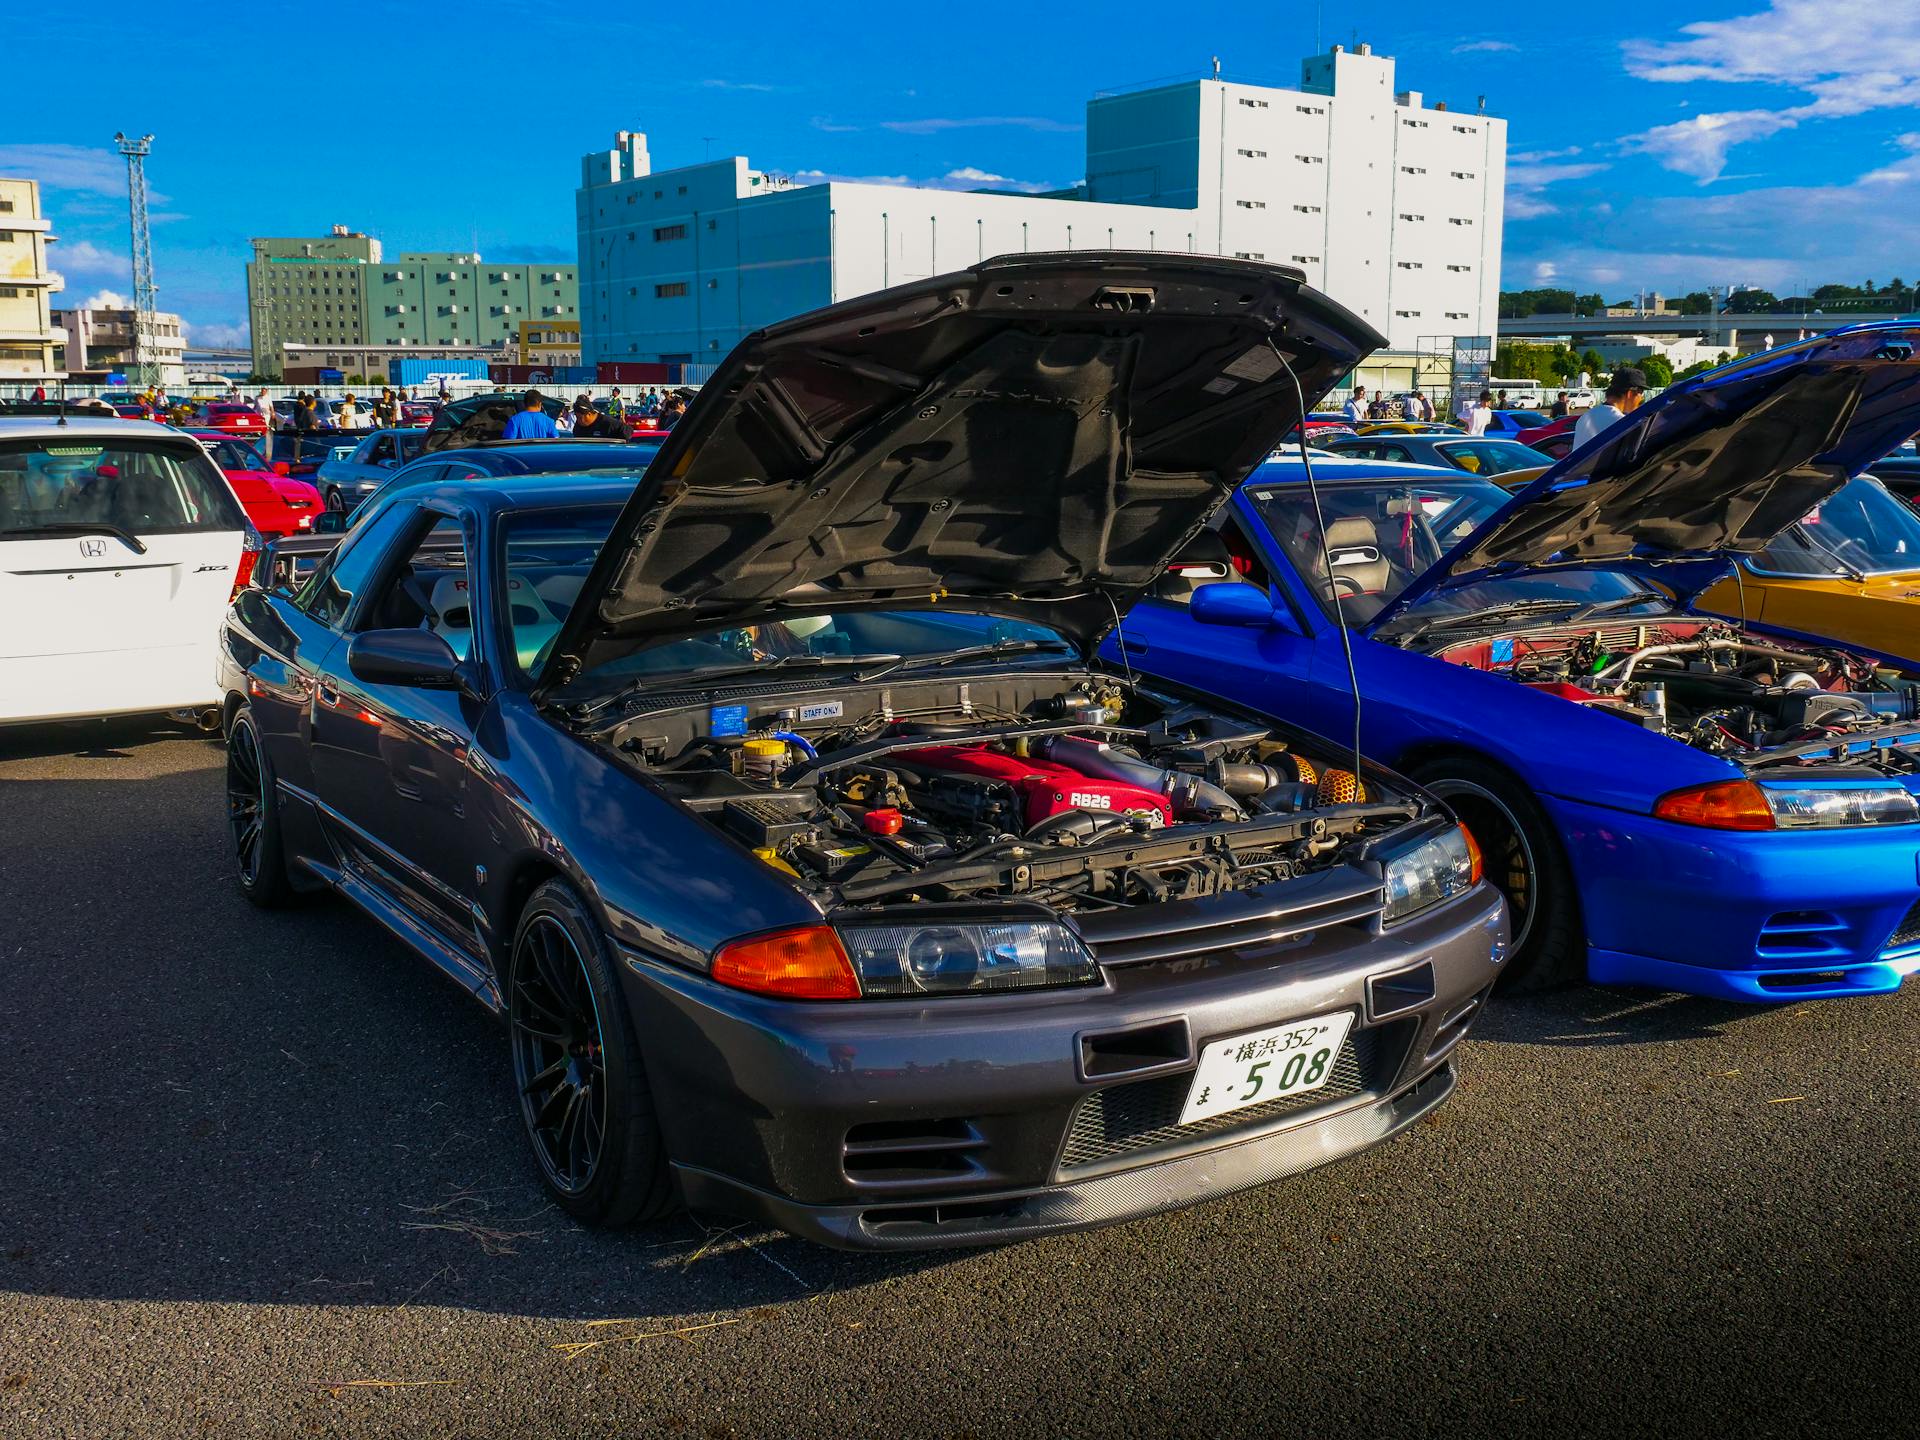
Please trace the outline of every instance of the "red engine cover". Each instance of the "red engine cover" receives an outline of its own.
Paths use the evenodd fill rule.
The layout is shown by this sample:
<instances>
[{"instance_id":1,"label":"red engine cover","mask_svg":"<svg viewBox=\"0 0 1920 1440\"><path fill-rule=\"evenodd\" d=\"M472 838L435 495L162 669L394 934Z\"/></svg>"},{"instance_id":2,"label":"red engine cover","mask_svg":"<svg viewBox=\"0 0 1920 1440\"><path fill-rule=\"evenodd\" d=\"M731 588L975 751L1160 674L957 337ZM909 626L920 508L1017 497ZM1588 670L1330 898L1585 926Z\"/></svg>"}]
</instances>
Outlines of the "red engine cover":
<instances>
[{"instance_id":1,"label":"red engine cover","mask_svg":"<svg viewBox=\"0 0 1920 1440\"><path fill-rule=\"evenodd\" d=\"M1047 760L1014 756L981 745L931 747L893 752L888 758L923 769L975 776L1011 784L1020 795L1024 824L1029 827L1052 815L1071 810L1109 811L1142 815L1164 826L1172 821L1171 807L1165 796L1135 785L1087 777L1067 766Z\"/></svg>"}]
</instances>

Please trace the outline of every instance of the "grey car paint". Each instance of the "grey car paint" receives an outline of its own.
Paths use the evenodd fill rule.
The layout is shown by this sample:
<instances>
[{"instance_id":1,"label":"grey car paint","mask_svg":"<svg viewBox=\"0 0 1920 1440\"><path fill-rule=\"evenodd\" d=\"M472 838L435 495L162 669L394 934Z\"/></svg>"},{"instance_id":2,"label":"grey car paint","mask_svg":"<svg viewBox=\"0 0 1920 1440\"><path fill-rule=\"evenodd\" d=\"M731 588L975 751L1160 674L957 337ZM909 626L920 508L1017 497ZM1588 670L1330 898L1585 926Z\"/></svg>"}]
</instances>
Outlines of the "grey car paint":
<instances>
[{"instance_id":1,"label":"grey car paint","mask_svg":"<svg viewBox=\"0 0 1920 1440\"><path fill-rule=\"evenodd\" d=\"M330 458L320 466L312 480L330 509L351 509L375 490L397 469L421 455L426 431L415 427L372 431L360 440L348 458Z\"/></svg>"}]
</instances>

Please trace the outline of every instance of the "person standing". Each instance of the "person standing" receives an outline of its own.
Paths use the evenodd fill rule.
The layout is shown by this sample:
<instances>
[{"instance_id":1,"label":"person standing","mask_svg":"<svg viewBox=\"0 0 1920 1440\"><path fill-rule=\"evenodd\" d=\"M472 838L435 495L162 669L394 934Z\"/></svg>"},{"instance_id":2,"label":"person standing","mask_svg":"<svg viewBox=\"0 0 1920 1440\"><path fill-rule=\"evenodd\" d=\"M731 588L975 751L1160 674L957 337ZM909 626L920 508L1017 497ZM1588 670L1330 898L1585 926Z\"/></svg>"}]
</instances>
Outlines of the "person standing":
<instances>
[{"instance_id":1,"label":"person standing","mask_svg":"<svg viewBox=\"0 0 1920 1440\"><path fill-rule=\"evenodd\" d=\"M573 438L576 424L576 412L578 408L577 404L571 407L563 405L559 414L554 421L557 433L562 438Z\"/></svg>"},{"instance_id":2,"label":"person standing","mask_svg":"<svg viewBox=\"0 0 1920 1440\"><path fill-rule=\"evenodd\" d=\"M1616 369L1610 378L1604 400L1581 415L1574 429L1574 448L1578 450L1643 404L1648 383L1644 372L1637 367L1623 366Z\"/></svg>"},{"instance_id":3,"label":"person standing","mask_svg":"<svg viewBox=\"0 0 1920 1440\"><path fill-rule=\"evenodd\" d=\"M1367 415L1365 386L1355 386L1343 408L1343 413L1348 424L1356 426L1364 421Z\"/></svg>"},{"instance_id":4,"label":"person standing","mask_svg":"<svg viewBox=\"0 0 1920 1440\"><path fill-rule=\"evenodd\" d=\"M1563 390L1558 395L1550 412L1550 418L1557 419L1565 418L1570 412L1570 404L1567 392Z\"/></svg>"},{"instance_id":5,"label":"person standing","mask_svg":"<svg viewBox=\"0 0 1920 1440\"><path fill-rule=\"evenodd\" d=\"M619 388L615 386L611 390L609 399L605 407L604 413L617 421L624 422L625 418L626 407Z\"/></svg>"},{"instance_id":6,"label":"person standing","mask_svg":"<svg viewBox=\"0 0 1920 1440\"><path fill-rule=\"evenodd\" d=\"M1494 396L1491 390L1482 390L1476 403L1469 407L1466 413L1466 430L1469 435L1477 437L1485 435L1494 414Z\"/></svg>"},{"instance_id":7,"label":"person standing","mask_svg":"<svg viewBox=\"0 0 1920 1440\"><path fill-rule=\"evenodd\" d=\"M583 394L573 404L573 433L575 438L621 440L629 438L625 423L598 411L592 398Z\"/></svg>"},{"instance_id":8,"label":"person standing","mask_svg":"<svg viewBox=\"0 0 1920 1440\"><path fill-rule=\"evenodd\" d=\"M262 442L263 456L270 466L273 456L274 435L277 417L267 388L262 386L253 400L253 408L260 416L264 424Z\"/></svg>"},{"instance_id":9,"label":"person standing","mask_svg":"<svg viewBox=\"0 0 1920 1440\"><path fill-rule=\"evenodd\" d=\"M555 438L558 433L555 423L545 412L543 398L537 390L528 390L523 397L521 411L512 417L505 428L503 438L509 440Z\"/></svg>"}]
</instances>

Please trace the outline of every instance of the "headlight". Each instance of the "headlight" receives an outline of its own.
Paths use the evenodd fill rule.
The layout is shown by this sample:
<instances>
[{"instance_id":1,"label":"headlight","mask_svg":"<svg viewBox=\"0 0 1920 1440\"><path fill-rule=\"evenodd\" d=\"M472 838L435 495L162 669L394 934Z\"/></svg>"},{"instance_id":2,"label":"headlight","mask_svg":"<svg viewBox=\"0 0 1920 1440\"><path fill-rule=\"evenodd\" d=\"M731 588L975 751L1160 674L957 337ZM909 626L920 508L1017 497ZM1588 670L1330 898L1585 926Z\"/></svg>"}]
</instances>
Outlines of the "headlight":
<instances>
[{"instance_id":1,"label":"headlight","mask_svg":"<svg viewBox=\"0 0 1920 1440\"><path fill-rule=\"evenodd\" d=\"M1101 978L1092 955L1076 936L1057 921L1024 921L842 927L841 934L865 996L906 996L920 994L971 993L1095 983Z\"/></svg>"},{"instance_id":2,"label":"headlight","mask_svg":"<svg viewBox=\"0 0 1920 1440\"><path fill-rule=\"evenodd\" d=\"M1920 803L1903 787L1895 783L1771 785L1747 780L1727 780L1671 792L1655 802L1655 817L1706 828L1755 831L1809 828L1841 828L1920 822Z\"/></svg>"},{"instance_id":3,"label":"headlight","mask_svg":"<svg viewBox=\"0 0 1920 1440\"><path fill-rule=\"evenodd\" d=\"M1481 857L1476 843L1464 827L1457 826L1388 861L1386 866L1385 885L1387 900L1382 923L1393 924L1471 889L1481 879Z\"/></svg>"}]
</instances>

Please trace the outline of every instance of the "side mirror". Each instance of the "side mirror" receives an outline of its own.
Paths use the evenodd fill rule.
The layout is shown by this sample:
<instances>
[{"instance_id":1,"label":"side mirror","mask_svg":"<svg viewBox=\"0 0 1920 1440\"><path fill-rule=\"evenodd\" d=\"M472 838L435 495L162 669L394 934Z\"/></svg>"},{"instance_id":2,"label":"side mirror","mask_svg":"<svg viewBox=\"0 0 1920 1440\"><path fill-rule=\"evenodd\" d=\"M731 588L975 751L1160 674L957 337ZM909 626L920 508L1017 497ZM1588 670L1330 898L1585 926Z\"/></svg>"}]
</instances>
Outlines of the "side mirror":
<instances>
[{"instance_id":1,"label":"side mirror","mask_svg":"<svg viewBox=\"0 0 1920 1440\"><path fill-rule=\"evenodd\" d=\"M348 669L356 678L367 683L431 689L459 688L459 659L444 638L427 630L410 628L367 631L353 637L347 652Z\"/></svg>"},{"instance_id":2,"label":"side mirror","mask_svg":"<svg viewBox=\"0 0 1920 1440\"><path fill-rule=\"evenodd\" d=\"M1265 628L1274 622L1274 606L1262 587L1236 582L1224 582L1199 586L1191 593L1190 613L1195 622L1207 625L1248 628Z\"/></svg>"},{"instance_id":3,"label":"side mirror","mask_svg":"<svg viewBox=\"0 0 1920 1440\"><path fill-rule=\"evenodd\" d=\"M270 466L272 473L284 477L291 476L291 466L289 462L283 461L273 461Z\"/></svg>"}]
</instances>

